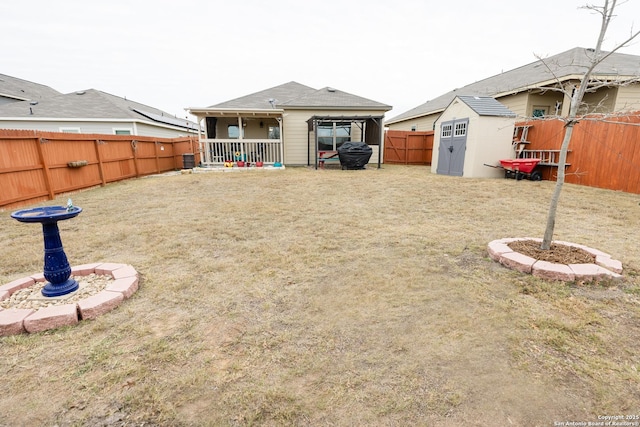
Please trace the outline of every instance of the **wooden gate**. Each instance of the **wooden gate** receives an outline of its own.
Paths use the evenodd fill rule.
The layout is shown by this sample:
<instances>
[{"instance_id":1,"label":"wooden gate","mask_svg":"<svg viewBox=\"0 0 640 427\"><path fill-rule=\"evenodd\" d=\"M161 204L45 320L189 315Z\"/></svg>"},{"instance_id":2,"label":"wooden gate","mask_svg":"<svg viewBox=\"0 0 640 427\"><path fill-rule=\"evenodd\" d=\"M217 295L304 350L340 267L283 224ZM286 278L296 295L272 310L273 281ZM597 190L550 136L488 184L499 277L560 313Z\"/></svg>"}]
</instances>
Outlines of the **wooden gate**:
<instances>
[{"instance_id":1,"label":"wooden gate","mask_svg":"<svg viewBox=\"0 0 640 427\"><path fill-rule=\"evenodd\" d=\"M391 164L431 165L434 134L433 131L422 132L412 131L405 131L389 130L385 133L384 154L384 162Z\"/></svg>"}]
</instances>

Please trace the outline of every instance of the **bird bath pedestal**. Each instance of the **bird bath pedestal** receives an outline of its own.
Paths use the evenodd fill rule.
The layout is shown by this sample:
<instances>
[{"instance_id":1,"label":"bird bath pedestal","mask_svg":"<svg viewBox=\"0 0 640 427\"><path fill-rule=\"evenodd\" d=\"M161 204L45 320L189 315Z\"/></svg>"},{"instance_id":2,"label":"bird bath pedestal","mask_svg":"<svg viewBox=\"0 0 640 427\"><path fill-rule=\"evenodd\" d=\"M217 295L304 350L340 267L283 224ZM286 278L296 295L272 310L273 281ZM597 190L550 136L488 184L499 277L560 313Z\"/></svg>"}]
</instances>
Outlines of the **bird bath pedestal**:
<instances>
[{"instance_id":1,"label":"bird bath pedestal","mask_svg":"<svg viewBox=\"0 0 640 427\"><path fill-rule=\"evenodd\" d=\"M63 220L73 218L82 212L82 208L73 206L69 207L57 206L47 206L17 211L12 213L11 217L21 222L42 224L44 239L44 277L48 281L42 290L43 297L53 297L66 295L77 290L80 286L76 280L70 279L71 273L71 269L62 245L59 233L57 222Z\"/></svg>"}]
</instances>

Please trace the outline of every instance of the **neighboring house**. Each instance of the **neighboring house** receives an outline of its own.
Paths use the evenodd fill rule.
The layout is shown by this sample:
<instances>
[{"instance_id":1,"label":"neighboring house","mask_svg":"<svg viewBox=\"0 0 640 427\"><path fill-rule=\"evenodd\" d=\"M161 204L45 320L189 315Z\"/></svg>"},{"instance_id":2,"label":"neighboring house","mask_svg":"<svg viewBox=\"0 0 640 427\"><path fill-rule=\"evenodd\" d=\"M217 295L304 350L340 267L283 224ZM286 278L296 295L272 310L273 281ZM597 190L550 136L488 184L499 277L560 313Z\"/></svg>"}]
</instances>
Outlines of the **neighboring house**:
<instances>
[{"instance_id":1,"label":"neighboring house","mask_svg":"<svg viewBox=\"0 0 640 427\"><path fill-rule=\"evenodd\" d=\"M593 54L593 49L576 48L529 64L488 78L449 92L388 120L385 124L392 130L434 130L434 123L438 117L457 95L492 96L520 117L540 117L550 115L566 115L571 101L560 92L553 90L561 84L568 89L578 84L589 63L589 55ZM593 77L605 84L594 92L586 93L584 100L584 111L600 113L632 111L640 110L640 82L619 86L614 82L640 77L640 56L613 53L595 68Z\"/></svg>"},{"instance_id":2,"label":"neighboring house","mask_svg":"<svg viewBox=\"0 0 640 427\"><path fill-rule=\"evenodd\" d=\"M198 134L197 124L186 119L181 119L155 108L93 89L85 90L67 94L62 94L44 86L12 78L0 83L0 93L10 92L15 101L0 104L0 128L9 129L35 130L55 132L136 135L163 137L170 138ZM25 100L19 100L15 95L16 87L24 88Z\"/></svg>"},{"instance_id":3,"label":"neighboring house","mask_svg":"<svg viewBox=\"0 0 640 427\"><path fill-rule=\"evenodd\" d=\"M431 168L432 173L476 178L483 177L504 177L504 170L485 166L499 164L499 159L508 159L514 157L514 150L512 145L516 114L490 96L456 96L439 116L435 123L436 130L434 134L433 152Z\"/></svg>"},{"instance_id":4,"label":"neighboring house","mask_svg":"<svg viewBox=\"0 0 640 427\"><path fill-rule=\"evenodd\" d=\"M43 99L62 94L47 86L31 82L2 74L0 74L0 106L10 103L22 101L28 101L37 102Z\"/></svg>"},{"instance_id":5,"label":"neighboring house","mask_svg":"<svg viewBox=\"0 0 640 427\"><path fill-rule=\"evenodd\" d=\"M335 152L340 145L347 141L362 141L373 147L371 162L378 162L382 154L380 147L383 139L384 113L390 110L391 106L327 87L322 89L315 89L292 81L285 84L205 108L188 108L189 113L197 117L203 131L200 136L203 166L220 166L229 161L242 160L272 164L278 162L288 165L317 165L322 153Z\"/></svg>"}]
</instances>

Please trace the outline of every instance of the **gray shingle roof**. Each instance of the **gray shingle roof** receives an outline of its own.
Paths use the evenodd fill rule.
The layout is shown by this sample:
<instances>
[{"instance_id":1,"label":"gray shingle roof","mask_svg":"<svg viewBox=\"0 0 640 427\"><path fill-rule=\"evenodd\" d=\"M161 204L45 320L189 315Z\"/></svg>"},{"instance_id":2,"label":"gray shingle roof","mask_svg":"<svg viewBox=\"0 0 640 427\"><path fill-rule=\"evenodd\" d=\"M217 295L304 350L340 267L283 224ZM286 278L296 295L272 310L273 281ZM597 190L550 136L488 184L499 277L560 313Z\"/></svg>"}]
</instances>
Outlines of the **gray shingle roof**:
<instances>
[{"instance_id":1,"label":"gray shingle roof","mask_svg":"<svg viewBox=\"0 0 640 427\"><path fill-rule=\"evenodd\" d=\"M516 114L510 110L503 104L491 97L487 96L466 96L462 95L457 97L462 101L480 116L493 116L516 117Z\"/></svg>"},{"instance_id":2,"label":"gray shingle roof","mask_svg":"<svg viewBox=\"0 0 640 427\"><path fill-rule=\"evenodd\" d=\"M387 105L332 88L315 89L292 81L288 83L258 92L208 107L211 108L236 108L240 109L261 108L308 108L371 109L387 111L392 108ZM268 101L273 99L273 105Z\"/></svg>"},{"instance_id":3,"label":"gray shingle roof","mask_svg":"<svg viewBox=\"0 0 640 427\"><path fill-rule=\"evenodd\" d=\"M2 74L0 74L0 97L5 97L15 99L16 101L23 100L38 100L53 96L59 95L61 93L47 86Z\"/></svg>"},{"instance_id":4,"label":"gray shingle roof","mask_svg":"<svg viewBox=\"0 0 640 427\"><path fill-rule=\"evenodd\" d=\"M211 106L208 108L228 108L249 109L254 108L258 109L271 108L276 104L280 104L305 95L309 93L315 92L315 89L293 81L288 83L254 93L217 104ZM273 100L273 105L268 101Z\"/></svg>"},{"instance_id":5,"label":"gray shingle roof","mask_svg":"<svg viewBox=\"0 0 640 427\"><path fill-rule=\"evenodd\" d=\"M389 111L391 106L358 96L329 87L325 87L297 98L278 104L282 107L298 107L302 108L306 107L317 108L336 108L371 109Z\"/></svg>"},{"instance_id":6,"label":"gray shingle roof","mask_svg":"<svg viewBox=\"0 0 640 427\"><path fill-rule=\"evenodd\" d=\"M119 97L94 89L89 89L68 94L60 94L40 100L36 105L31 105L29 101L23 101L0 105L0 117L16 117L68 119L125 119L150 120L179 126L184 121L183 127L192 127L197 126L191 121L187 126L187 120L175 120L174 116L161 110L139 103ZM168 120L161 120L165 116Z\"/></svg>"},{"instance_id":7,"label":"gray shingle roof","mask_svg":"<svg viewBox=\"0 0 640 427\"><path fill-rule=\"evenodd\" d=\"M509 93L516 93L554 79L554 73L561 81L571 76L583 74L589 65L590 56L594 52L590 49L578 47L547 58L543 61L548 65L549 69L540 60L453 90L390 119L386 122L388 124L439 112L446 108L455 96L464 95L492 96ZM594 76L635 76L640 75L640 56L618 53L614 53L594 69Z\"/></svg>"}]
</instances>

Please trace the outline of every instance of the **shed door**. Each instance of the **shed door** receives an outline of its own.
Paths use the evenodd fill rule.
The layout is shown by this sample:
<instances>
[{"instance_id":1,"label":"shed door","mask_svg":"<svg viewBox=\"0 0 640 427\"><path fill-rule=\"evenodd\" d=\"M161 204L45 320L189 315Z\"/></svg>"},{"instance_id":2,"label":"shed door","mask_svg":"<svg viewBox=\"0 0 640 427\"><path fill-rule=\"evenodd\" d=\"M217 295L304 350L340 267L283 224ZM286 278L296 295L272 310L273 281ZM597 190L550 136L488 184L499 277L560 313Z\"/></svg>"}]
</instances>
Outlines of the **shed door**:
<instances>
[{"instance_id":1,"label":"shed door","mask_svg":"<svg viewBox=\"0 0 640 427\"><path fill-rule=\"evenodd\" d=\"M441 123L437 173L447 175L462 176L463 172L466 148L467 132L469 118L462 119L449 121Z\"/></svg>"}]
</instances>

